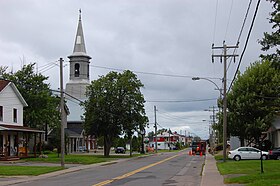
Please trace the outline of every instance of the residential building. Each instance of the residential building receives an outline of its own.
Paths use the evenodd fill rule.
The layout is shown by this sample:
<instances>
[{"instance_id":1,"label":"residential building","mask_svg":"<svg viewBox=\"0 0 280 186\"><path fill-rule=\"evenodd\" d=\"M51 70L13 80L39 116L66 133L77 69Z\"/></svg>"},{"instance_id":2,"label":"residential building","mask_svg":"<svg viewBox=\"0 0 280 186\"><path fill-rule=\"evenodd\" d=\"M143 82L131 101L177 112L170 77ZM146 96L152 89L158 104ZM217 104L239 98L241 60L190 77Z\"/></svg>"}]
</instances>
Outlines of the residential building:
<instances>
[{"instance_id":1,"label":"residential building","mask_svg":"<svg viewBox=\"0 0 280 186\"><path fill-rule=\"evenodd\" d=\"M272 121L272 126L269 128L268 133L267 131L269 141L271 142L273 147L276 148L276 147L280 147L280 116L276 116L273 122Z\"/></svg>"},{"instance_id":2,"label":"residential building","mask_svg":"<svg viewBox=\"0 0 280 186\"><path fill-rule=\"evenodd\" d=\"M13 160L18 159L21 157L36 156L38 152L40 152L43 131L38 130L24 126L23 119L23 108L28 106L26 102L16 87L12 82L4 80L0 80L0 160Z\"/></svg>"},{"instance_id":3,"label":"residential building","mask_svg":"<svg viewBox=\"0 0 280 186\"><path fill-rule=\"evenodd\" d=\"M162 134L158 134L157 137L157 146L158 150L165 150L174 149L176 147L176 143L179 142L179 135L174 133L163 132ZM156 140L156 138L154 137L152 142L150 142L149 146L155 148Z\"/></svg>"}]
</instances>

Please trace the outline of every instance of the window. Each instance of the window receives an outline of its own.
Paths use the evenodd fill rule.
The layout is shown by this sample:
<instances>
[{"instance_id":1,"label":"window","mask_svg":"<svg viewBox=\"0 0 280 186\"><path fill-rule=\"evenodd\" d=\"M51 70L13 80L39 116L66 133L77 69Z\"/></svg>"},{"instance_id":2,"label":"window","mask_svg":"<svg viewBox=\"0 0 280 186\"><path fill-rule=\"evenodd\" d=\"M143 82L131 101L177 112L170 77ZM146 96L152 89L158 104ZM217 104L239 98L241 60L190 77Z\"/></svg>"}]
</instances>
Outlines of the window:
<instances>
[{"instance_id":1,"label":"window","mask_svg":"<svg viewBox=\"0 0 280 186\"><path fill-rule=\"evenodd\" d=\"M0 121L3 121L3 106L0 106Z\"/></svg>"},{"instance_id":2,"label":"window","mask_svg":"<svg viewBox=\"0 0 280 186\"><path fill-rule=\"evenodd\" d=\"M79 77L80 71L80 64L76 63L74 67L74 69L75 77Z\"/></svg>"},{"instance_id":3,"label":"window","mask_svg":"<svg viewBox=\"0 0 280 186\"><path fill-rule=\"evenodd\" d=\"M87 64L87 76L89 79L89 64Z\"/></svg>"},{"instance_id":4,"label":"window","mask_svg":"<svg viewBox=\"0 0 280 186\"><path fill-rule=\"evenodd\" d=\"M247 148L241 148L237 151L247 151Z\"/></svg>"},{"instance_id":5,"label":"window","mask_svg":"<svg viewBox=\"0 0 280 186\"><path fill-rule=\"evenodd\" d=\"M17 109L14 108L13 111L13 122L16 123L17 123Z\"/></svg>"}]
</instances>

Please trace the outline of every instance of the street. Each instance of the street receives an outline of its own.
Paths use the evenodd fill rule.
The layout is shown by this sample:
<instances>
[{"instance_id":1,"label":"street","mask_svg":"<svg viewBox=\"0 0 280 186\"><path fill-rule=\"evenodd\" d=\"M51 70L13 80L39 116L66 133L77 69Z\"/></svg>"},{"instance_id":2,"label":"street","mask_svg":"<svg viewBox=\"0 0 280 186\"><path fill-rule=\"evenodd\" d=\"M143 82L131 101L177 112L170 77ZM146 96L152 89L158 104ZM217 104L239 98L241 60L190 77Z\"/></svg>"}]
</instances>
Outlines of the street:
<instances>
[{"instance_id":1,"label":"street","mask_svg":"<svg viewBox=\"0 0 280 186\"><path fill-rule=\"evenodd\" d=\"M204 156L192 156L188 155L188 149L180 152L160 153L154 155L122 160L116 163L109 163L104 165L100 165L86 169L80 170L78 171L32 181L21 183L15 185L28 186L32 185L49 186L55 185L58 186L69 186L73 185L86 186L97 185L95 186L108 185L124 185L128 186L133 185L133 186L140 185L183 185L196 186L200 185L202 166L204 162Z\"/></svg>"}]
</instances>

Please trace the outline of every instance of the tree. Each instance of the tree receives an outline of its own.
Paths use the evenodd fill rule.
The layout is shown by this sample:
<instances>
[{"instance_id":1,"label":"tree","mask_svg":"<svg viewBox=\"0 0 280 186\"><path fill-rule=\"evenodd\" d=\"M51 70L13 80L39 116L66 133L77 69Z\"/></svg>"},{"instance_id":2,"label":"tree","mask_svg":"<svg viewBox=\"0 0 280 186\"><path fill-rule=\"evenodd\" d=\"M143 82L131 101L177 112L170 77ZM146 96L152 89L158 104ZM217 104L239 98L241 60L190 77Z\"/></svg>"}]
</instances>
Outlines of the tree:
<instances>
[{"instance_id":1,"label":"tree","mask_svg":"<svg viewBox=\"0 0 280 186\"><path fill-rule=\"evenodd\" d=\"M3 78L12 81L17 87L19 91L29 106L24 108L24 118L23 116L24 125L30 127L39 129L44 131L46 123L52 128L59 123L59 110L58 108L60 99L52 94L49 84L44 82L49 78L40 74L35 74L34 69L35 63L32 64L24 65L21 70L19 70L15 73L9 73L3 72Z\"/></svg>"},{"instance_id":2,"label":"tree","mask_svg":"<svg viewBox=\"0 0 280 186\"><path fill-rule=\"evenodd\" d=\"M228 108L229 112L228 117L229 117L228 124L229 125L228 130L229 133L234 136L239 136L242 142L246 139L254 139L258 143L261 136L261 133L267 131L270 126L271 126L271 122L275 113L279 111L280 91L280 75L278 70L271 67L271 62L267 61L263 61L261 62L256 62L250 65L243 74L239 74L236 81L235 81L231 90L228 95Z\"/></svg>"},{"instance_id":3,"label":"tree","mask_svg":"<svg viewBox=\"0 0 280 186\"><path fill-rule=\"evenodd\" d=\"M85 122L84 126L85 130L88 135L94 135L98 137L103 136L104 138L104 156L109 156L111 146L115 138L124 134L131 138L134 132L139 130L147 124L148 120L145 114L144 105L145 101L140 89L143 85L140 80L138 80L136 75L130 71L124 71L123 73L111 72L105 76L101 76L98 80L92 81L91 85L87 89L88 100L83 104L85 109Z\"/></svg>"},{"instance_id":4,"label":"tree","mask_svg":"<svg viewBox=\"0 0 280 186\"><path fill-rule=\"evenodd\" d=\"M273 24L272 26L272 30L274 30L270 33L266 32L265 31L263 39L259 42L262 46L262 50L264 51L268 51L274 49L273 53L265 55L261 55L262 58L273 62L274 66L275 66L278 68L280 68L280 52L279 48L280 42L280 1L278 0L269 0L273 5L274 11L270 13L271 17L269 20L269 22Z\"/></svg>"}]
</instances>

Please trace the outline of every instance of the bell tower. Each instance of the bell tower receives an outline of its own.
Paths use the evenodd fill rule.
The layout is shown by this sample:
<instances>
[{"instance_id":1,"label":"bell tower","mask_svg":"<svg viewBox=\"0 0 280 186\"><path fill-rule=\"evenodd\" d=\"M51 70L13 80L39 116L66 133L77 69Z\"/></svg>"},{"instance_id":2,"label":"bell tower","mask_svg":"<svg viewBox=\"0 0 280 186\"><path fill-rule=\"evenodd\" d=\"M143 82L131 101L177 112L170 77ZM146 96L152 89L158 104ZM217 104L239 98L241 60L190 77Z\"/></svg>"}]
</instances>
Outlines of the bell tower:
<instances>
[{"instance_id":1,"label":"bell tower","mask_svg":"<svg viewBox=\"0 0 280 186\"><path fill-rule=\"evenodd\" d=\"M89 67L91 56L87 55L86 50L84 37L82 25L81 14L81 10L79 10L79 18L77 31L75 39L74 47L73 52L69 57L68 55L70 66L69 77L69 81L66 85L66 92L71 95L75 97L80 99L84 99L86 98L85 94L86 88L89 84Z\"/></svg>"}]
</instances>

